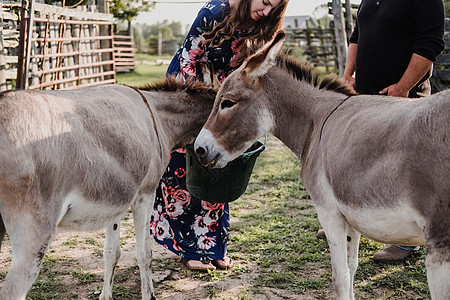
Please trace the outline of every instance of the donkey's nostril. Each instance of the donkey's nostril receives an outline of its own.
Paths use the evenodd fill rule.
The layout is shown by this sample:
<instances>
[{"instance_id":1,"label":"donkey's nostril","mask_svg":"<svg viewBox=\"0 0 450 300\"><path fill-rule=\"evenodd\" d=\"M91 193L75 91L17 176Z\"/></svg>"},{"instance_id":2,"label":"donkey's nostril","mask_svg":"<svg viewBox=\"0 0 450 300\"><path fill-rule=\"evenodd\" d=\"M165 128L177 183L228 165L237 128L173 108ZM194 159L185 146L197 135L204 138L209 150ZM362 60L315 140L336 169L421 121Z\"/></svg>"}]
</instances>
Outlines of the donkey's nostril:
<instances>
[{"instance_id":1,"label":"donkey's nostril","mask_svg":"<svg viewBox=\"0 0 450 300\"><path fill-rule=\"evenodd\" d=\"M195 149L195 153L200 157L204 157L206 154L206 150L202 147L197 147L199 148Z\"/></svg>"}]
</instances>

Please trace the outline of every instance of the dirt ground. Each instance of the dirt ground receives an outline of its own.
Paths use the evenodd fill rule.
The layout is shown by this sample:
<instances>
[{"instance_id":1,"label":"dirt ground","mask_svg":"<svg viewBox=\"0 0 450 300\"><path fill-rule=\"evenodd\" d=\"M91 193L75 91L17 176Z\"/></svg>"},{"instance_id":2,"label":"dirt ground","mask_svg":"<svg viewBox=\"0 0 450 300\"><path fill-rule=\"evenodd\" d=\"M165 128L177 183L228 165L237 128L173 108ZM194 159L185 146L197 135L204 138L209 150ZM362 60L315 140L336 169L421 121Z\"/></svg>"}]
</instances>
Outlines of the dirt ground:
<instances>
[{"instance_id":1,"label":"dirt ground","mask_svg":"<svg viewBox=\"0 0 450 300\"><path fill-rule=\"evenodd\" d=\"M188 270L176 255L161 246L154 243L152 247L154 263L153 267L157 299L189 300L204 299L300 299L327 299L331 298L330 291L322 291L319 298L313 295L295 295L287 291L268 289L259 290L256 295L252 293L252 282L258 275L259 268L254 262L235 259L233 270L216 272L214 276ZM56 279L62 281L62 289L54 291L55 299L97 299L103 279L103 269L102 247L104 240L104 230L93 232L81 232L60 230L52 244L47 255L55 262L50 271L57 272ZM140 287L139 272L135 257L135 243L131 215L121 224L121 245L122 253L115 274L115 284L134 292L132 296L122 297L122 299L140 299ZM0 270L3 281L11 260L11 249L8 237L6 237L2 245L0 256ZM73 273L93 274L95 279L88 282L81 282ZM49 295L53 298L52 291L40 297L45 300ZM240 269L245 269L245 272L235 272ZM38 279L46 276L41 274Z\"/></svg>"},{"instance_id":2,"label":"dirt ground","mask_svg":"<svg viewBox=\"0 0 450 300\"><path fill-rule=\"evenodd\" d=\"M174 254L161 246L154 243L152 247L153 255L153 277L155 284L157 299L184 300L215 299L226 300L230 299L247 300L280 300L285 299L308 300L319 299L317 300L334 299L335 295L331 287L320 290L311 289L299 294L277 288L254 288L254 282L260 271L256 263L252 261L235 259L233 269L209 274L191 271L181 263L179 258ZM43 281L33 289L36 296L26 299L60 299L64 300L83 299L98 299L103 281L103 267L102 248L104 240L104 230L93 232L81 232L60 230L45 258L55 263L45 272L56 272L53 280L61 281L61 287L51 289L45 286L46 273L39 275L38 281ZM115 272L114 285L118 290L114 291L115 299L140 299L140 279L135 257L135 245L133 224L130 212L121 223L121 257ZM0 256L0 286L2 284L11 260L11 249L8 237L6 237L2 245ZM403 299L396 297L389 297L391 290L379 288L369 295L356 289L355 294L357 299ZM319 277L323 270L316 268L307 268L303 276L307 278ZM412 296L407 299L423 299ZM231 218L232 223L238 221Z\"/></svg>"}]
</instances>

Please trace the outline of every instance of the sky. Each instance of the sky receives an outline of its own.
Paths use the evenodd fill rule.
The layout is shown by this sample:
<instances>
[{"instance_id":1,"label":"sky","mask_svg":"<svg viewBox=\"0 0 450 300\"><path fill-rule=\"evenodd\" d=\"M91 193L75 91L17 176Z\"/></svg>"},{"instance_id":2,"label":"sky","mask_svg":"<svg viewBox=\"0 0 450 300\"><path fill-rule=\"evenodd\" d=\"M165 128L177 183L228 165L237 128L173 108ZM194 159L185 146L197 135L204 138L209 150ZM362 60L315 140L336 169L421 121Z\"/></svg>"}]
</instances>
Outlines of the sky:
<instances>
[{"instance_id":1,"label":"sky","mask_svg":"<svg viewBox=\"0 0 450 300\"><path fill-rule=\"evenodd\" d=\"M190 25L195 18L199 10L206 1L192 0L156 0L157 3L155 8L150 12L140 14L135 22L142 23L154 24L158 22L161 22L166 19L170 21L172 20L181 22L183 26ZM286 16L308 15L312 15L315 8L330 1L331 0L290 0L286 12ZM357 3L360 1L352 1L353 2ZM191 2L189 3L182 3L184 2ZM171 2L173 3L166 3Z\"/></svg>"}]
</instances>

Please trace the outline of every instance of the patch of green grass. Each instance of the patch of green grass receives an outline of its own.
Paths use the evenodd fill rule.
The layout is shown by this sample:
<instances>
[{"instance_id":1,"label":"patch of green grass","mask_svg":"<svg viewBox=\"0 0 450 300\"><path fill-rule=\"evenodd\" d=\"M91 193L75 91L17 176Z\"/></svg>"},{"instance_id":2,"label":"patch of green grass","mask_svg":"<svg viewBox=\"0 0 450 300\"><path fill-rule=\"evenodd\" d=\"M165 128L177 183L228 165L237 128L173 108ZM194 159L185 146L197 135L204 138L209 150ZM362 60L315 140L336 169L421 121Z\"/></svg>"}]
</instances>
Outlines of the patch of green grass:
<instances>
[{"instance_id":1,"label":"patch of green grass","mask_svg":"<svg viewBox=\"0 0 450 300\"><path fill-rule=\"evenodd\" d=\"M85 239L85 243L91 245L102 247L103 247L103 244L96 239L97 238L92 237L88 237Z\"/></svg>"},{"instance_id":2,"label":"patch of green grass","mask_svg":"<svg viewBox=\"0 0 450 300\"><path fill-rule=\"evenodd\" d=\"M72 271L71 275L75 278L77 279L79 285L94 283L95 282L102 281L102 277L97 275L83 270L78 268L73 271Z\"/></svg>"},{"instance_id":3,"label":"patch of green grass","mask_svg":"<svg viewBox=\"0 0 450 300\"><path fill-rule=\"evenodd\" d=\"M248 300L252 299L251 296L250 292L248 288L249 287L243 286L245 287L241 288L237 296L237 299L240 300Z\"/></svg>"},{"instance_id":4,"label":"patch of green grass","mask_svg":"<svg viewBox=\"0 0 450 300\"><path fill-rule=\"evenodd\" d=\"M118 300L125 300L140 299L141 295L141 293L140 289L133 289L133 290L121 285L114 285L113 288L113 299ZM96 286L91 289L91 290L88 297L90 299L98 299L98 298L101 293L102 287L100 286Z\"/></svg>"},{"instance_id":5,"label":"patch of green grass","mask_svg":"<svg viewBox=\"0 0 450 300\"><path fill-rule=\"evenodd\" d=\"M140 289L133 289L133 290L123 286L119 285L114 285L113 288L113 299L120 300L126 300L139 299L141 295L141 293Z\"/></svg>"},{"instance_id":6,"label":"patch of green grass","mask_svg":"<svg viewBox=\"0 0 450 300\"><path fill-rule=\"evenodd\" d=\"M292 290L298 292L304 292L311 289L317 290L325 288L329 286L328 280L321 278L298 278L295 273L289 272L279 272L273 271L271 272L264 272L260 273L257 279L257 285L262 286L277 288L277 289Z\"/></svg>"},{"instance_id":7,"label":"patch of green grass","mask_svg":"<svg viewBox=\"0 0 450 300\"><path fill-rule=\"evenodd\" d=\"M161 56L155 55L151 55L144 53L136 53L135 58L136 61L142 61L155 62L158 60L169 60L169 62L172 58L172 56L166 55Z\"/></svg>"},{"instance_id":8,"label":"patch of green grass","mask_svg":"<svg viewBox=\"0 0 450 300\"><path fill-rule=\"evenodd\" d=\"M425 259L425 249L422 249L417 253L404 264L394 265L380 265L374 264L373 269L381 274L369 282L360 284L359 288L364 291L371 292L378 287L388 288L398 293L402 293L406 291L413 291L423 298L430 298L428 285L427 284L426 271L424 263Z\"/></svg>"},{"instance_id":9,"label":"patch of green grass","mask_svg":"<svg viewBox=\"0 0 450 300\"><path fill-rule=\"evenodd\" d=\"M136 278L136 280L140 280L139 274L139 267L136 265L123 269L116 269L114 279L114 283L124 283L130 279L131 278Z\"/></svg>"},{"instance_id":10,"label":"patch of green grass","mask_svg":"<svg viewBox=\"0 0 450 300\"><path fill-rule=\"evenodd\" d=\"M36 280L29 291L27 295L26 299L41 300L56 300L63 299L63 296L66 295L66 290L61 280L62 276L66 273L55 271L55 264L65 259L58 258L52 255L45 255L40 272Z\"/></svg>"},{"instance_id":11,"label":"patch of green grass","mask_svg":"<svg viewBox=\"0 0 450 300\"><path fill-rule=\"evenodd\" d=\"M216 286L212 285L211 285L207 287L206 293L206 297L210 299L216 298L218 296L219 292L218 288Z\"/></svg>"},{"instance_id":12,"label":"patch of green grass","mask_svg":"<svg viewBox=\"0 0 450 300\"><path fill-rule=\"evenodd\" d=\"M174 259L170 257L166 258L154 258L152 261L152 270L158 271L173 270L180 268L180 262L178 259Z\"/></svg>"},{"instance_id":13,"label":"patch of green grass","mask_svg":"<svg viewBox=\"0 0 450 300\"><path fill-rule=\"evenodd\" d=\"M137 61L135 65L135 71L126 73L117 73L116 76L117 83L122 84L126 84L134 86L143 86L152 82L154 82L164 78L167 70L168 65L150 65L143 62L139 62Z\"/></svg>"},{"instance_id":14,"label":"patch of green grass","mask_svg":"<svg viewBox=\"0 0 450 300\"><path fill-rule=\"evenodd\" d=\"M73 248L77 246L79 242L77 238L78 237L72 237L74 238L70 238L63 242L62 245L69 246L69 248Z\"/></svg>"},{"instance_id":15,"label":"patch of green grass","mask_svg":"<svg viewBox=\"0 0 450 300\"><path fill-rule=\"evenodd\" d=\"M6 277L8 271L7 270L7 269L2 270L4 269L0 270L0 281L1 281L3 282Z\"/></svg>"},{"instance_id":16,"label":"patch of green grass","mask_svg":"<svg viewBox=\"0 0 450 300\"><path fill-rule=\"evenodd\" d=\"M212 281L217 281L225 279L228 275L232 273L230 270L226 271L220 270L208 270L207 272L197 271L192 271L192 277L203 281L214 282Z\"/></svg>"}]
</instances>

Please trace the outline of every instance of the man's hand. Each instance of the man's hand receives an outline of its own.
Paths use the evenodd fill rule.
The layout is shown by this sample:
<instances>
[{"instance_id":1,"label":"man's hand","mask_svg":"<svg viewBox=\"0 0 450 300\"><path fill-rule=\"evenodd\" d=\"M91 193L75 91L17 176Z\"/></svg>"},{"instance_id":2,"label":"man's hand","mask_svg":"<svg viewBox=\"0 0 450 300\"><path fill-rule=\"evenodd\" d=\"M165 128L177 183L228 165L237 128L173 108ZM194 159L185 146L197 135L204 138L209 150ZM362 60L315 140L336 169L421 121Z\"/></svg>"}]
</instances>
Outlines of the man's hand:
<instances>
[{"instance_id":1,"label":"man's hand","mask_svg":"<svg viewBox=\"0 0 450 300\"><path fill-rule=\"evenodd\" d=\"M398 97L408 97L409 93L409 90L407 89L402 89L398 83L389 86L380 91L379 94L385 94L389 96Z\"/></svg>"},{"instance_id":2,"label":"man's hand","mask_svg":"<svg viewBox=\"0 0 450 300\"><path fill-rule=\"evenodd\" d=\"M378 93L382 94L386 94L389 96L404 97L408 97L409 92L432 67L433 62L415 53L413 53L408 66L403 75L398 83L389 86L385 88Z\"/></svg>"},{"instance_id":3,"label":"man's hand","mask_svg":"<svg viewBox=\"0 0 450 300\"><path fill-rule=\"evenodd\" d=\"M354 77L351 75L345 75L344 73L344 79L348 84L354 88L355 88L355 77Z\"/></svg>"}]
</instances>

